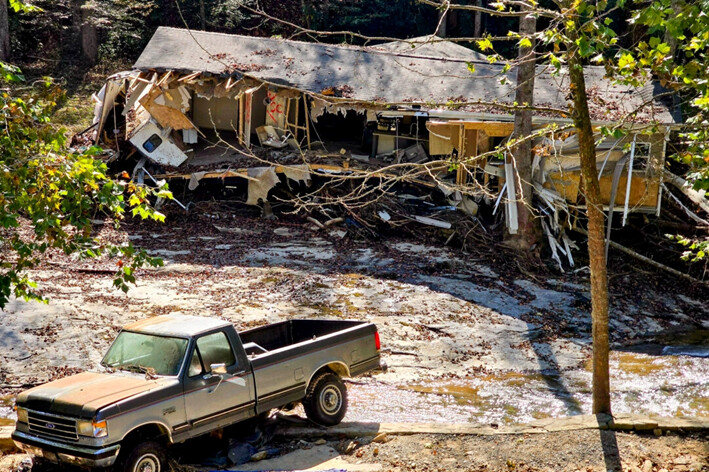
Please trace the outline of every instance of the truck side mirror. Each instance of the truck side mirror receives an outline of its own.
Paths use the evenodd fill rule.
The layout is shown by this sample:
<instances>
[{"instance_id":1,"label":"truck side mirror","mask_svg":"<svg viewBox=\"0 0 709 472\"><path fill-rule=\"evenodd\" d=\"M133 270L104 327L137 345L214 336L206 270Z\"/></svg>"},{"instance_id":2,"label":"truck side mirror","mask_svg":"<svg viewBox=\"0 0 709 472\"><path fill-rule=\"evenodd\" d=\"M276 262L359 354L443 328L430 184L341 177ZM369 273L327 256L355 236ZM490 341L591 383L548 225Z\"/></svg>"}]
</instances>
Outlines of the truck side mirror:
<instances>
[{"instance_id":1,"label":"truck side mirror","mask_svg":"<svg viewBox=\"0 0 709 472\"><path fill-rule=\"evenodd\" d=\"M211 364L210 367L210 373L213 375L222 375L227 373L226 363L217 363L215 364Z\"/></svg>"}]
</instances>

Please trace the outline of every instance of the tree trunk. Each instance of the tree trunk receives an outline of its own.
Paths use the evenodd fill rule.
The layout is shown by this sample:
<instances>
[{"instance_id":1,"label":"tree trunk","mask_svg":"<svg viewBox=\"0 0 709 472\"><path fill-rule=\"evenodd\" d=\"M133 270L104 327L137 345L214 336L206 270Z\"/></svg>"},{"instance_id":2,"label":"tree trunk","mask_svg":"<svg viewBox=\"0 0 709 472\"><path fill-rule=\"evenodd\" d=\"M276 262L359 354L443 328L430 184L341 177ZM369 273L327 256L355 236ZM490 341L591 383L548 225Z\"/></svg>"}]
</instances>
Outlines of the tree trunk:
<instances>
[{"instance_id":1,"label":"tree trunk","mask_svg":"<svg viewBox=\"0 0 709 472\"><path fill-rule=\"evenodd\" d=\"M206 10L204 0L200 0L199 2L200 14L200 21L201 29L202 31L206 31Z\"/></svg>"},{"instance_id":2,"label":"tree trunk","mask_svg":"<svg viewBox=\"0 0 709 472\"><path fill-rule=\"evenodd\" d=\"M437 36L442 38L446 38L447 36L447 25L448 19L447 17L449 12L444 10L439 12L439 21L440 25L438 29Z\"/></svg>"},{"instance_id":3,"label":"tree trunk","mask_svg":"<svg viewBox=\"0 0 709 472\"><path fill-rule=\"evenodd\" d=\"M474 38L480 38L482 30L481 28L482 20L482 12L478 11L475 11L474 16ZM475 5L482 8L482 0L476 0Z\"/></svg>"},{"instance_id":4,"label":"tree trunk","mask_svg":"<svg viewBox=\"0 0 709 472\"><path fill-rule=\"evenodd\" d=\"M591 286L593 354L593 403L592 410L594 414L611 412L609 373L609 311L607 270L605 260L605 244L604 216L597 171L595 145L587 99L582 61L577 50L569 50L568 63L573 106L572 116L578 137L581 168L587 206L588 228L588 246ZM572 42L576 38L571 37Z\"/></svg>"},{"instance_id":5,"label":"tree trunk","mask_svg":"<svg viewBox=\"0 0 709 472\"><path fill-rule=\"evenodd\" d=\"M533 213L532 208L533 189L532 184L532 143L529 139L513 147L512 152L514 159L508 153L507 162L514 165L516 182L507 185L515 185L517 202L518 226L518 231L507 240L508 244L521 251L529 251L539 240L541 233L538 222ZM517 83L515 101L520 105L532 105L534 100L535 65L533 47L520 47L518 52ZM515 117L514 138L523 138L532 135L532 110L516 110ZM520 18L519 32L521 36L531 38L536 31L536 18L531 14Z\"/></svg>"},{"instance_id":6,"label":"tree trunk","mask_svg":"<svg viewBox=\"0 0 709 472\"><path fill-rule=\"evenodd\" d=\"M91 21L92 11L88 6L86 0L71 0L71 7L72 33L71 40L71 44L62 46L73 52L78 47L81 51L82 58L92 64L96 63L98 56L98 45L96 28Z\"/></svg>"},{"instance_id":7,"label":"tree trunk","mask_svg":"<svg viewBox=\"0 0 709 472\"><path fill-rule=\"evenodd\" d=\"M84 58L91 64L95 64L98 60L98 39L97 30L91 19L93 12L84 4L81 9L82 14L81 33L81 45Z\"/></svg>"},{"instance_id":8,"label":"tree trunk","mask_svg":"<svg viewBox=\"0 0 709 472\"><path fill-rule=\"evenodd\" d=\"M0 0L0 61L6 61L10 55L10 40L9 31L8 8L8 0Z\"/></svg>"}]
</instances>

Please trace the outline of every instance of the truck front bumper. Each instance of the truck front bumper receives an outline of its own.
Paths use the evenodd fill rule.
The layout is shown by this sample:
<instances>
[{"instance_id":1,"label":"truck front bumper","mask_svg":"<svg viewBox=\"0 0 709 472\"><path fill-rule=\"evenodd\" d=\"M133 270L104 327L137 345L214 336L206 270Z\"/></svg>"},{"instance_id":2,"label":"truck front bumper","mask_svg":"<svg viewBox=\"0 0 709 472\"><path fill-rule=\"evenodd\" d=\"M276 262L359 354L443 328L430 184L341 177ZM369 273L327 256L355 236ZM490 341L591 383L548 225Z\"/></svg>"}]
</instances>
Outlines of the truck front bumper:
<instances>
[{"instance_id":1,"label":"truck front bumper","mask_svg":"<svg viewBox=\"0 0 709 472\"><path fill-rule=\"evenodd\" d=\"M97 449L70 445L18 431L12 432L12 438L17 446L22 450L43 457L48 460L54 462L60 462L72 464L84 467L108 467L114 464L121 446L117 444Z\"/></svg>"}]
</instances>

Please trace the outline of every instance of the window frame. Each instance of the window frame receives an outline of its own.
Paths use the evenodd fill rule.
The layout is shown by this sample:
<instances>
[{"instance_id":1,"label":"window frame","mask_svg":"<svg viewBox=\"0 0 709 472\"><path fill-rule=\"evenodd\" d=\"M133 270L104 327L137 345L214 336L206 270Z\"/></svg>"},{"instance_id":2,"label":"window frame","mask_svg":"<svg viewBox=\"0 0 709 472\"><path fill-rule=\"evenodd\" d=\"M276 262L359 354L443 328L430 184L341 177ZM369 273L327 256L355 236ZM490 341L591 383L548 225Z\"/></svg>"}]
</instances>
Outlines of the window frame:
<instances>
[{"instance_id":1,"label":"window frame","mask_svg":"<svg viewBox=\"0 0 709 472\"><path fill-rule=\"evenodd\" d=\"M206 337L220 333L224 336L234 359L232 363L228 365L226 365L227 369L239 365L240 362L239 357L235 351L232 343L226 331L221 330L201 334L194 339L192 352L187 363L186 372L187 378L195 378L208 373L205 364L204 360L198 345L198 341ZM193 375L188 375L192 361L192 357L196 354L199 360L201 368L200 373Z\"/></svg>"}]
</instances>

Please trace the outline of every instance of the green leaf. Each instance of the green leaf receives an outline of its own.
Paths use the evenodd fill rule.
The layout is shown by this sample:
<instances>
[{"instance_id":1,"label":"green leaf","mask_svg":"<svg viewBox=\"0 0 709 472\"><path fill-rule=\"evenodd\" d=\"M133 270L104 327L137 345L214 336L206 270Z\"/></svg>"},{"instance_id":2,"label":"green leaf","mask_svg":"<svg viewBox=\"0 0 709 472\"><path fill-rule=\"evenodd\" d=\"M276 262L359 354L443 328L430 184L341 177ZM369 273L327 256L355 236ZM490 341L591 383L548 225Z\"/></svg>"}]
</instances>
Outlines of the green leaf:
<instances>
[{"instance_id":1,"label":"green leaf","mask_svg":"<svg viewBox=\"0 0 709 472\"><path fill-rule=\"evenodd\" d=\"M492 50L493 48L492 42L487 38L484 38L477 41L476 42L477 45L479 49L483 52L489 49Z\"/></svg>"}]
</instances>

